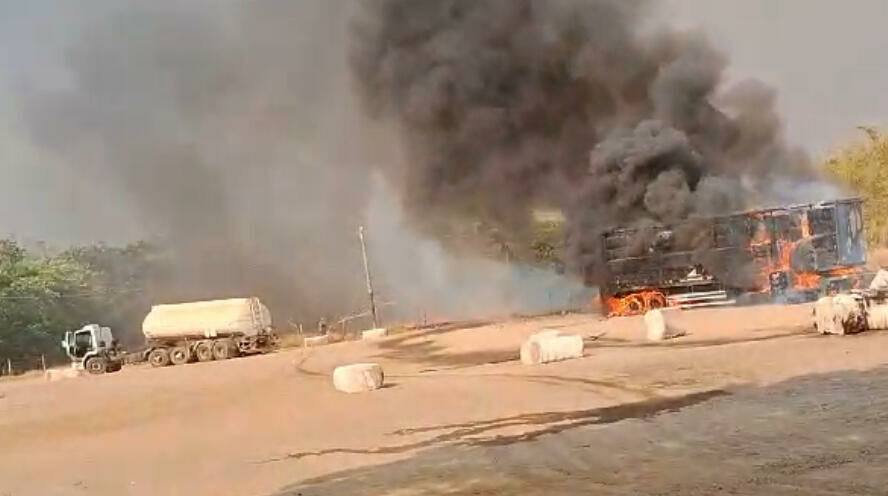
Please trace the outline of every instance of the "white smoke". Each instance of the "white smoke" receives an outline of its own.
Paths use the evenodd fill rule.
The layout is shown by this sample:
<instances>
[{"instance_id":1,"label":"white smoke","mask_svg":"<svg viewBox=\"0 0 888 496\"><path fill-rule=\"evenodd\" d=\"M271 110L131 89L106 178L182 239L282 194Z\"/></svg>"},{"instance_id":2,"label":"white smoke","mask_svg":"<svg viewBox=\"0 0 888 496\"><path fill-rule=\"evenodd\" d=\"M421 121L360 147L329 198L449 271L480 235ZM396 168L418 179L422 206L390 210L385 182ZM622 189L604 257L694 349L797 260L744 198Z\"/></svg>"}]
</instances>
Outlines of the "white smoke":
<instances>
[{"instance_id":1,"label":"white smoke","mask_svg":"<svg viewBox=\"0 0 888 496\"><path fill-rule=\"evenodd\" d=\"M378 174L372 182L370 198L366 212L366 233L369 255L379 301L394 301L387 314L409 320L426 316L430 319L475 318L514 314L528 314L562 310L587 304L594 293L577 280L533 267L448 252L438 240L424 237L408 229L399 199Z\"/></svg>"}]
</instances>

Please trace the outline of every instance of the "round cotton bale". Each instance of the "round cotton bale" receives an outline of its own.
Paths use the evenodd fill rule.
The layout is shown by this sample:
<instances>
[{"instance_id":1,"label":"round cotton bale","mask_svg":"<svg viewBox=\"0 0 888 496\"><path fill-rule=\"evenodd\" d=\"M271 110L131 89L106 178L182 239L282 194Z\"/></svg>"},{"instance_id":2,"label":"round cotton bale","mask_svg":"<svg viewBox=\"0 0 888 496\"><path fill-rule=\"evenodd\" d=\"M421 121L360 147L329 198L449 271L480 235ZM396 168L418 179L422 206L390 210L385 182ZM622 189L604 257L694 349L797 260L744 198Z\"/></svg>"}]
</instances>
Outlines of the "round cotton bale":
<instances>
[{"instance_id":1,"label":"round cotton bale","mask_svg":"<svg viewBox=\"0 0 888 496\"><path fill-rule=\"evenodd\" d=\"M670 339L684 335L686 333L670 322L666 316L666 312L659 309L654 309L646 313L643 318L646 330L646 336L649 341L661 341L666 339Z\"/></svg>"},{"instance_id":2,"label":"round cotton bale","mask_svg":"<svg viewBox=\"0 0 888 496\"><path fill-rule=\"evenodd\" d=\"M530 365L540 364L561 361L576 358L581 358L583 354L584 343L581 336L561 334L557 331L544 331L529 337L521 346L520 355L522 363Z\"/></svg>"},{"instance_id":3,"label":"round cotton bale","mask_svg":"<svg viewBox=\"0 0 888 496\"><path fill-rule=\"evenodd\" d=\"M840 335L858 333L867 329L867 311L862 297L850 294L840 294L835 296L823 298L815 305L815 314L819 332L826 334L835 334Z\"/></svg>"},{"instance_id":4,"label":"round cotton bale","mask_svg":"<svg viewBox=\"0 0 888 496\"><path fill-rule=\"evenodd\" d=\"M866 309L867 315L866 313L867 328L873 330L888 330L888 304L884 303L873 303Z\"/></svg>"},{"instance_id":5,"label":"round cotton bale","mask_svg":"<svg viewBox=\"0 0 888 496\"><path fill-rule=\"evenodd\" d=\"M360 363L336 367L333 373L333 385L337 390L348 393L353 393L369 391L382 388L384 380L384 374L380 365L373 363Z\"/></svg>"},{"instance_id":6,"label":"round cotton bale","mask_svg":"<svg viewBox=\"0 0 888 496\"><path fill-rule=\"evenodd\" d=\"M867 314L862 298L856 295L846 294L823 297L816 302L814 307L815 327L819 333L840 335L856 333L866 330L868 323Z\"/></svg>"},{"instance_id":7,"label":"round cotton bale","mask_svg":"<svg viewBox=\"0 0 888 496\"><path fill-rule=\"evenodd\" d=\"M537 341L548 337L556 337L562 334L557 330L544 330L533 334L527 338L520 348L520 353L521 361L526 364L536 364L540 363L539 359L540 351Z\"/></svg>"}]
</instances>

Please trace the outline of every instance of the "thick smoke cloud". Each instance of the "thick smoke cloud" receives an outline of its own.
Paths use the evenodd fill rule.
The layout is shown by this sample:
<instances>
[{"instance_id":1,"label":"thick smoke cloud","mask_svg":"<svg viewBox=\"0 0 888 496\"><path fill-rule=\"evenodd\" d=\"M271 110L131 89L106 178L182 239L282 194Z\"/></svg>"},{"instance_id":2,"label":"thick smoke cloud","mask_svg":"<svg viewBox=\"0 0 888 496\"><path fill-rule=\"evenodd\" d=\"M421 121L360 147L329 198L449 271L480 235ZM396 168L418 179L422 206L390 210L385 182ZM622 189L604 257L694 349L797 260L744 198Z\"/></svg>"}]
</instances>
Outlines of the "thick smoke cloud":
<instances>
[{"instance_id":1,"label":"thick smoke cloud","mask_svg":"<svg viewBox=\"0 0 888 496\"><path fill-rule=\"evenodd\" d=\"M67 80L48 90L30 90L22 95L22 116L36 144L60 157L63 163L97 186L76 201L92 203L95 210L126 209L138 235L156 241L168 255L167 269L152 292L152 301L159 302L256 294L269 301L282 328L288 319L307 321L320 315L341 315L365 306L356 227L362 222L370 164L379 158L370 128L354 113L344 56L349 5L336 2L226 2L174 4L132 1L83 10L88 23L67 47L61 60ZM125 202L118 206L106 200L106 187ZM72 223L91 224L95 219L70 217Z\"/></svg>"},{"instance_id":2,"label":"thick smoke cloud","mask_svg":"<svg viewBox=\"0 0 888 496\"><path fill-rule=\"evenodd\" d=\"M365 297L356 226L367 223L376 275L386 297L433 310L456 316L467 306L455 294L470 294L508 311L523 306L509 291L525 284L508 268L445 252L452 247L403 231L403 225L440 240L470 223L494 225L508 257L508 241L526 232L532 208L562 209L570 224L571 261L582 268L595 258L586 246L593 234L612 225L663 222L739 209L764 202L800 199L794 192L825 193L804 156L784 144L773 92L755 81L721 89L727 59L697 33L641 30L650 12L647 2L616 0L364 0L357 2L271 0L260 2L192 2L181 5L125 1L75 9L87 24L59 57L65 77L44 89L31 88L21 94L23 121L37 148L55 155L80 178L96 186L75 200L125 212L137 232L169 249L168 269L154 289L154 302L253 294L268 299L278 320L339 316L363 307ZM534 276L536 293L553 294L551 280ZM71 221L102 233L97 218L71 217ZM373 172L380 170L386 187L376 187ZM488 283L484 291L462 291Z\"/></svg>"},{"instance_id":3,"label":"thick smoke cloud","mask_svg":"<svg viewBox=\"0 0 888 496\"><path fill-rule=\"evenodd\" d=\"M364 223L380 302L398 304L381 309L385 318L451 318L536 310L566 303L561 277L507 266L473 255L451 254L440 244L407 231L400 219L399 188L379 185L372 171L402 164L399 145L385 125L367 121L356 99L347 54L355 3L324 0L194 3L179 5L136 1L112 2L82 8L85 24L65 47L60 61L64 81L21 93L23 121L36 146L59 157L61 163L93 187L82 191L76 201L91 204L95 211L119 210L129 219L137 239L148 238L163 249L162 271L155 275L147 298L154 303L256 294L268 303L279 327L287 329L287 320L308 324L321 316L334 319L361 311L367 304L357 227ZM114 240L121 239L116 226L102 226L101 216L87 217L65 212L66 221Z\"/></svg>"},{"instance_id":4,"label":"thick smoke cloud","mask_svg":"<svg viewBox=\"0 0 888 496\"><path fill-rule=\"evenodd\" d=\"M769 184L818 183L818 178L804 154L784 143L773 91L751 80L732 88L721 88L728 61L701 33L642 30L650 12L648 2L616 0L445 0L433 2L369 0L354 30L352 64L365 106L375 116L399 124L410 168L392 170L390 176L402 181L406 202L417 218L443 211L458 215L482 216L515 233L526 227L532 206L555 206L565 211L571 224L573 260L581 266L594 265L597 232L615 225L673 221L757 206L790 196L770 189Z\"/></svg>"}]
</instances>

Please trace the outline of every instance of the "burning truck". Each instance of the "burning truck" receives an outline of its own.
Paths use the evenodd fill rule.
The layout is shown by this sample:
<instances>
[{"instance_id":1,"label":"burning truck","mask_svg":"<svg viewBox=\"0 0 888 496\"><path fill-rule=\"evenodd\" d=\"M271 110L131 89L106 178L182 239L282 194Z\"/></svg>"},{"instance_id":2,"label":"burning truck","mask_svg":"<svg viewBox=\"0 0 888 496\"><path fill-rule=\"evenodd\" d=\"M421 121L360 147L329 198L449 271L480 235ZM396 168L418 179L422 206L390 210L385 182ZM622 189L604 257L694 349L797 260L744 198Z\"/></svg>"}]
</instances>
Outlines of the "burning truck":
<instances>
[{"instance_id":1,"label":"burning truck","mask_svg":"<svg viewBox=\"0 0 888 496\"><path fill-rule=\"evenodd\" d=\"M597 260L600 265L594 277L587 276L587 284L599 285L602 302L610 316L628 316L667 306L691 307L735 303L741 297L753 301L805 301L843 290L861 287L867 275L864 269L866 253L861 200L855 198L842 200L759 210L709 218L690 219L674 224L611 229L600 235Z\"/></svg>"}]
</instances>

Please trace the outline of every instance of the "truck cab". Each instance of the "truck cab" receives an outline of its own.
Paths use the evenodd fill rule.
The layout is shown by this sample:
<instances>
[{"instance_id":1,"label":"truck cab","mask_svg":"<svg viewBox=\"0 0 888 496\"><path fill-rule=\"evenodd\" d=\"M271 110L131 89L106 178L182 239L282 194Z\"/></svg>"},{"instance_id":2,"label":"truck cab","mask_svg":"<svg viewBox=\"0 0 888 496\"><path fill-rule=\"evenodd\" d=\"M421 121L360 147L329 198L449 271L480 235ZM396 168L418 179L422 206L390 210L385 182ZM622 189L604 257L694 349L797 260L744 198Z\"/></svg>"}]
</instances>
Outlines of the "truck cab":
<instances>
[{"instance_id":1,"label":"truck cab","mask_svg":"<svg viewBox=\"0 0 888 496\"><path fill-rule=\"evenodd\" d=\"M88 324L77 330L66 332L61 344L66 353L70 357L75 368L83 369L92 374L100 374L117 371L122 367L122 354L120 348L109 327L103 327L96 324Z\"/></svg>"}]
</instances>

